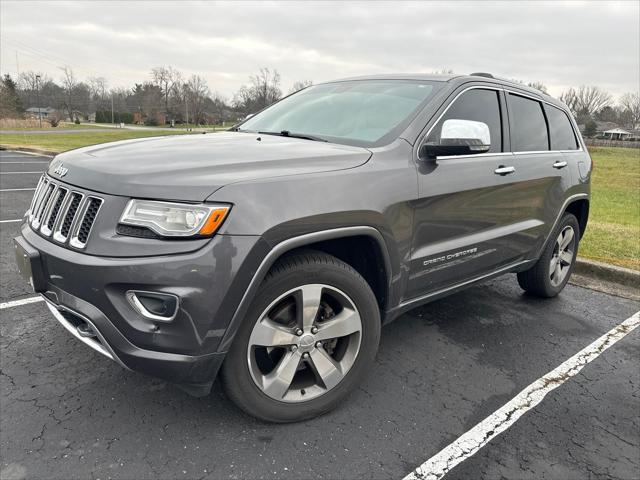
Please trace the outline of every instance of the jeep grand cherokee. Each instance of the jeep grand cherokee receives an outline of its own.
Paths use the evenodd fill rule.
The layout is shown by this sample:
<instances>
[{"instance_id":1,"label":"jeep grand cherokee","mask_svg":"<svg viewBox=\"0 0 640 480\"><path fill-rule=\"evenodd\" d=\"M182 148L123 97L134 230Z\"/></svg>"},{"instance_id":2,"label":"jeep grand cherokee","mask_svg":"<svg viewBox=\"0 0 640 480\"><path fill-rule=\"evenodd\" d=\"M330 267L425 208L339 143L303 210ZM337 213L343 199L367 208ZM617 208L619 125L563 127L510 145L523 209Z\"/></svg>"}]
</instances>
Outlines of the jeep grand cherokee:
<instances>
[{"instance_id":1,"label":"jeep grand cherokee","mask_svg":"<svg viewBox=\"0 0 640 480\"><path fill-rule=\"evenodd\" d=\"M549 298L558 294L568 281L588 219L591 160L567 107L542 92L484 74L467 76L396 75L348 79L311 86L285 98L224 133L139 139L82 148L56 156L40 182L15 243L17 262L36 292L41 293L53 315L79 340L127 368L166 379L195 395L207 395L218 373L230 398L247 412L268 421L287 422L313 417L336 407L372 368L382 326L414 307L507 272L516 272L519 285L529 293Z\"/></svg>"}]
</instances>

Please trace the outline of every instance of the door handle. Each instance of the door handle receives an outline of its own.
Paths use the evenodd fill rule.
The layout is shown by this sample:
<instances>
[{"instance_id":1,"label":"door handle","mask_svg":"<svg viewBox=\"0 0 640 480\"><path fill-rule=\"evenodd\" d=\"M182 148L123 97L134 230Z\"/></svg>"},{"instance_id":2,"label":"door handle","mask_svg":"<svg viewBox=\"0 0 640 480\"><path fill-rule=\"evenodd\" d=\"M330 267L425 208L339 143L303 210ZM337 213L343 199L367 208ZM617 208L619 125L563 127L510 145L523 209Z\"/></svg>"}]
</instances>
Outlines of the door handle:
<instances>
[{"instance_id":1,"label":"door handle","mask_svg":"<svg viewBox=\"0 0 640 480\"><path fill-rule=\"evenodd\" d=\"M494 169L494 173L503 176L514 173L516 169L512 166L506 166L500 165L495 171Z\"/></svg>"},{"instance_id":2,"label":"door handle","mask_svg":"<svg viewBox=\"0 0 640 480\"><path fill-rule=\"evenodd\" d=\"M553 164L553 168L559 169L563 168L567 166L567 162L565 161L557 161Z\"/></svg>"}]
</instances>

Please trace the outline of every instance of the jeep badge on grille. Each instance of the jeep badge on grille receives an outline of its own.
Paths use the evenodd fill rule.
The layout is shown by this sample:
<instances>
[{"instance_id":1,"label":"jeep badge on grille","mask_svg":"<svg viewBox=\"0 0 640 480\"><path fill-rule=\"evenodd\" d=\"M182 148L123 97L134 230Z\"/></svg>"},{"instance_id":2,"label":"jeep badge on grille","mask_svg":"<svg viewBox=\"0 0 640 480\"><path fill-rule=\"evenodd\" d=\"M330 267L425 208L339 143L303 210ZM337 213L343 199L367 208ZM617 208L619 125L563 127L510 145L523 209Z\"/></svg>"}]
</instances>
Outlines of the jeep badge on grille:
<instances>
[{"instance_id":1,"label":"jeep badge on grille","mask_svg":"<svg viewBox=\"0 0 640 480\"><path fill-rule=\"evenodd\" d=\"M64 167L62 163L61 163L54 169L53 173L59 176L59 177L63 177L67 174L68 170L68 168Z\"/></svg>"}]
</instances>

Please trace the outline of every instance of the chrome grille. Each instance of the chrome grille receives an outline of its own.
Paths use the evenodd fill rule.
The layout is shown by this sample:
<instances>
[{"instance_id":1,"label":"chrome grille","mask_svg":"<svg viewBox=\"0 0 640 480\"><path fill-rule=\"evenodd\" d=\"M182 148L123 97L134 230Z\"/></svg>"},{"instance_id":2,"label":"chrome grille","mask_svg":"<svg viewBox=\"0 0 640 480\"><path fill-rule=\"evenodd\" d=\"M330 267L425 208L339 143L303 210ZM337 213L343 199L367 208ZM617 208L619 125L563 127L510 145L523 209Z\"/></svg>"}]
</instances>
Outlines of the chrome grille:
<instances>
[{"instance_id":1,"label":"chrome grille","mask_svg":"<svg viewBox=\"0 0 640 480\"><path fill-rule=\"evenodd\" d=\"M48 237L53 234L53 240L62 244L68 243L72 247L81 249L85 247L100 208L103 202L101 198L93 196L87 196L80 192L74 191L66 186L60 185L43 175L36 189L29 211L28 219L33 229Z\"/></svg>"},{"instance_id":2,"label":"chrome grille","mask_svg":"<svg viewBox=\"0 0 640 480\"><path fill-rule=\"evenodd\" d=\"M81 210L80 220L76 222L70 242L70 245L77 248L84 248L89 236L92 227L99 210L102 203L102 199L95 197L88 197Z\"/></svg>"}]
</instances>

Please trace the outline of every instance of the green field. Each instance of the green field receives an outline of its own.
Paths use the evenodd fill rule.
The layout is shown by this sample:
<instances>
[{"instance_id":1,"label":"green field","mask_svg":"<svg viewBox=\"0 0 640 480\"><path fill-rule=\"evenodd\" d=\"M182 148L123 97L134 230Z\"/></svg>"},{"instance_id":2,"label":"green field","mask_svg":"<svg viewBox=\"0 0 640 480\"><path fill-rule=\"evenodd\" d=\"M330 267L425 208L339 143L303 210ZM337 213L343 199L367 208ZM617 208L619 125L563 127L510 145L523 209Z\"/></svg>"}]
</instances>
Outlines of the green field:
<instances>
[{"instance_id":1,"label":"green field","mask_svg":"<svg viewBox=\"0 0 640 480\"><path fill-rule=\"evenodd\" d=\"M579 251L580 256L635 269L640 271L640 149L605 147L591 147L590 152L595 165L592 180L592 194L589 223Z\"/></svg>"},{"instance_id":2,"label":"green field","mask_svg":"<svg viewBox=\"0 0 640 480\"><path fill-rule=\"evenodd\" d=\"M38 134L34 135L24 134L3 134L0 130L0 144L6 148L19 147L26 147L42 149L47 151L60 152L84 146L121 140L149 137L182 134L190 134L190 132L183 131L161 130L130 130L114 129L114 132L91 132L55 134Z\"/></svg>"},{"instance_id":3,"label":"green field","mask_svg":"<svg viewBox=\"0 0 640 480\"><path fill-rule=\"evenodd\" d=\"M595 165L592 181L592 195L590 217L588 227L580 247L580 256L604 262L640 270L640 149L634 149L607 147L594 147L589 149ZM40 135L29 135L25 134L9 135L0 133L0 145L7 147L30 147L59 152L83 146L119 140L148 137L162 135L188 134L180 129L169 131L155 131L150 130L117 130L113 132L79 133Z\"/></svg>"}]
</instances>

